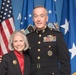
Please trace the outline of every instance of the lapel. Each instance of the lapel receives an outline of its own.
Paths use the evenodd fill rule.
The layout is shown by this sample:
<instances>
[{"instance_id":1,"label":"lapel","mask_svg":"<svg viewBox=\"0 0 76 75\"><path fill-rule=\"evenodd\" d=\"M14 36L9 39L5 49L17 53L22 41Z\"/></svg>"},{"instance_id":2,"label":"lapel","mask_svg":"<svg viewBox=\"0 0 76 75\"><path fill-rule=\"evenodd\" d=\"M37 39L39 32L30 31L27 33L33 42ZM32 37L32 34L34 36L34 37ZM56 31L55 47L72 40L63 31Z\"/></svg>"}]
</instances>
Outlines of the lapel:
<instances>
[{"instance_id":1,"label":"lapel","mask_svg":"<svg viewBox=\"0 0 76 75\"><path fill-rule=\"evenodd\" d=\"M12 53L11 51L10 55L12 62L11 62L15 71L17 72L17 75L22 75L19 64L17 59L13 51Z\"/></svg>"},{"instance_id":2,"label":"lapel","mask_svg":"<svg viewBox=\"0 0 76 75\"><path fill-rule=\"evenodd\" d=\"M30 68L29 67L30 63L28 58L25 53L24 60L24 75L29 75L29 72Z\"/></svg>"}]
</instances>

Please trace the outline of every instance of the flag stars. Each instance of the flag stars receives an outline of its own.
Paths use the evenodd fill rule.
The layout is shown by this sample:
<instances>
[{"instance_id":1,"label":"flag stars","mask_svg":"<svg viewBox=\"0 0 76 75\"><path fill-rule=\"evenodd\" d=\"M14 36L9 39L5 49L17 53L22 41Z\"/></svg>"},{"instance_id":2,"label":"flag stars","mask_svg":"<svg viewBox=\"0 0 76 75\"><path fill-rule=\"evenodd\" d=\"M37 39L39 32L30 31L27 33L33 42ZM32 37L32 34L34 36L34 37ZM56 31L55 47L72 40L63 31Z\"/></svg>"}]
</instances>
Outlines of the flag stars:
<instances>
[{"instance_id":1,"label":"flag stars","mask_svg":"<svg viewBox=\"0 0 76 75\"><path fill-rule=\"evenodd\" d=\"M31 13L30 15L29 13L29 17L32 17Z\"/></svg>"},{"instance_id":2,"label":"flag stars","mask_svg":"<svg viewBox=\"0 0 76 75\"><path fill-rule=\"evenodd\" d=\"M74 43L73 44L71 49L69 49L69 51L72 55L71 56L71 60L76 54L76 47Z\"/></svg>"},{"instance_id":3,"label":"flag stars","mask_svg":"<svg viewBox=\"0 0 76 75\"><path fill-rule=\"evenodd\" d=\"M12 7L9 8L12 9Z\"/></svg>"},{"instance_id":4,"label":"flag stars","mask_svg":"<svg viewBox=\"0 0 76 75\"><path fill-rule=\"evenodd\" d=\"M9 0L6 2L10 3L10 1Z\"/></svg>"},{"instance_id":5,"label":"flag stars","mask_svg":"<svg viewBox=\"0 0 76 75\"><path fill-rule=\"evenodd\" d=\"M3 13L3 11L0 12Z\"/></svg>"},{"instance_id":6,"label":"flag stars","mask_svg":"<svg viewBox=\"0 0 76 75\"><path fill-rule=\"evenodd\" d=\"M55 2L57 1L55 0L54 0Z\"/></svg>"},{"instance_id":7,"label":"flag stars","mask_svg":"<svg viewBox=\"0 0 76 75\"><path fill-rule=\"evenodd\" d=\"M53 11L49 10L48 13L51 14L52 12Z\"/></svg>"},{"instance_id":8,"label":"flag stars","mask_svg":"<svg viewBox=\"0 0 76 75\"><path fill-rule=\"evenodd\" d=\"M8 9L5 9L6 12Z\"/></svg>"},{"instance_id":9,"label":"flag stars","mask_svg":"<svg viewBox=\"0 0 76 75\"><path fill-rule=\"evenodd\" d=\"M26 20L28 18L25 17L24 19Z\"/></svg>"},{"instance_id":10,"label":"flag stars","mask_svg":"<svg viewBox=\"0 0 76 75\"><path fill-rule=\"evenodd\" d=\"M69 29L69 21L68 23L67 19L65 19L65 24L61 25L61 27L65 29L65 33L63 34L66 34Z\"/></svg>"},{"instance_id":11,"label":"flag stars","mask_svg":"<svg viewBox=\"0 0 76 75\"><path fill-rule=\"evenodd\" d=\"M2 4L5 5L5 3Z\"/></svg>"},{"instance_id":12,"label":"flag stars","mask_svg":"<svg viewBox=\"0 0 76 75\"><path fill-rule=\"evenodd\" d=\"M4 9L4 7L1 8Z\"/></svg>"},{"instance_id":13,"label":"flag stars","mask_svg":"<svg viewBox=\"0 0 76 75\"><path fill-rule=\"evenodd\" d=\"M21 22L21 24L22 26L23 22Z\"/></svg>"},{"instance_id":14,"label":"flag stars","mask_svg":"<svg viewBox=\"0 0 76 75\"><path fill-rule=\"evenodd\" d=\"M7 16L10 17L10 15Z\"/></svg>"},{"instance_id":15,"label":"flag stars","mask_svg":"<svg viewBox=\"0 0 76 75\"><path fill-rule=\"evenodd\" d=\"M6 7L9 7L9 5L6 5Z\"/></svg>"},{"instance_id":16,"label":"flag stars","mask_svg":"<svg viewBox=\"0 0 76 75\"><path fill-rule=\"evenodd\" d=\"M2 18L5 19L5 17Z\"/></svg>"},{"instance_id":17,"label":"flag stars","mask_svg":"<svg viewBox=\"0 0 76 75\"><path fill-rule=\"evenodd\" d=\"M11 11L8 12L11 13Z\"/></svg>"},{"instance_id":18,"label":"flag stars","mask_svg":"<svg viewBox=\"0 0 76 75\"><path fill-rule=\"evenodd\" d=\"M3 14L6 15L6 13Z\"/></svg>"}]
</instances>

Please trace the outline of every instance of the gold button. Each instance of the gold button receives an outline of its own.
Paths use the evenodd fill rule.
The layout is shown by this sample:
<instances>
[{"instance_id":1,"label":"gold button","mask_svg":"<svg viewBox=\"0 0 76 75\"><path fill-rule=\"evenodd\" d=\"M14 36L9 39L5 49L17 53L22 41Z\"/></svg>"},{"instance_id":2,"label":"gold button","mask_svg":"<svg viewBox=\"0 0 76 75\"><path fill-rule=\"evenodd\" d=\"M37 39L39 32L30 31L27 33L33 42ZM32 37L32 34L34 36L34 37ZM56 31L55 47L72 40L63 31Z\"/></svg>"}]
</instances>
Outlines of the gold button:
<instances>
[{"instance_id":1,"label":"gold button","mask_svg":"<svg viewBox=\"0 0 76 75\"><path fill-rule=\"evenodd\" d=\"M38 49L38 51L39 53L40 49Z\"/></svg>"},{"instance_id":2,"label":"gold button","mask_svg":"<svg viewBox=\"0 0 76 75\"><path fill-rule=\"evenodd\" d=\"M51 46L48 47L51 48Z\"/></svg>"},{"instance_id":3,"label":"gold button","mask_svg":"<svg viewBox=\"0 0 76 75\"><path fill-rule=\"evenodd\" d=\"M41 34L39 34L39 37L41 37Z\"/></svg>"},{"instance_id":4,"label":"gold button","mask_svg":"<svg viewBox=\"0 0 76 75\"><path fill-rule=\"evenodd\" d=\"M38 43L39 44L41 44L40 40Z\"/></svg>"},{"instance_id":5,"label":"gold button","mask_svg":"<svg viewBox=\"0 0 76 75\"><path fill-rule=\"evenodd\" d=\"M40 56L36 57L39 59L40 59Z\"/></svg>"},{"instance_id":6,"label":"gold button","mask_svg":"<svg viewBox=\"0 0 76 75\"><path fill-rule=\"evenodd\" d=\"M54 75L54 73L51 74Z\"/></svg>"}]
</instances>

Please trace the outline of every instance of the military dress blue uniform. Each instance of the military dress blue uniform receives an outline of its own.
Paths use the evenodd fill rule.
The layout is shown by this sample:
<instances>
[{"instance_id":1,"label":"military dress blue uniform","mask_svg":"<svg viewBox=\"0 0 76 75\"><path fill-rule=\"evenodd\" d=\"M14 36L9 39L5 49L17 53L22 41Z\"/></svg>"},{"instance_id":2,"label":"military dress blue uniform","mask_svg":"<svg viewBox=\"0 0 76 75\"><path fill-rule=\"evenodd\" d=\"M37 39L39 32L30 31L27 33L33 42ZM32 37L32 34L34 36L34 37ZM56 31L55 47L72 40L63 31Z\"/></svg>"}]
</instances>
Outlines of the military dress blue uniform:
<instances>
[{"instance_id":1,"label":"military dress blue uniform","mask_svg":"<svg viewBox=\"0 0 76 75\"><path fill-rule=\"evenodd\" d=\"M27 36L29 43L30 46L28 52L29 50L29 54L31 59L31 75L70 75L70 62L69 53L67 47L65 43L61 32L55 30L50 28L47 26L46 28L40 31L38 31L36 30L28 34L27 35Z\"/></svg>"}]
</instances>

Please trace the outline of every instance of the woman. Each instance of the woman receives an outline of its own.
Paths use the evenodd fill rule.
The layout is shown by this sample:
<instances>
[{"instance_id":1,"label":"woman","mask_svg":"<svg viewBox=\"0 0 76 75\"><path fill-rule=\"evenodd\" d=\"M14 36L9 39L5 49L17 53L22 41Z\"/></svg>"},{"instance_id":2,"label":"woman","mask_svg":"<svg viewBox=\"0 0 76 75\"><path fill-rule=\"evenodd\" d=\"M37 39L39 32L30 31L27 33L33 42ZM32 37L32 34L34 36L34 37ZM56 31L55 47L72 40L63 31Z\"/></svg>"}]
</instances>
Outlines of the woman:
<instances>
[{"instance_id":1,"label":"woman","mask_svg":"<svg viewBox=\"0 0 76 75\"><path fill-rule=\"evenodd\" d=\"M27 56L26 52L23 51L26 51L28 49L29 45L27 39L25 35L22 31L16 31L11 35L10 40L8 46L8 48L12 51L6 54L2 57L1 68L1 74L0 75L29 75L30 73L30 59L28 55ZM24 55L25 53L25 57Z\"/></svg>"}]
</instances>

